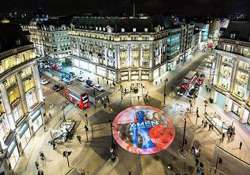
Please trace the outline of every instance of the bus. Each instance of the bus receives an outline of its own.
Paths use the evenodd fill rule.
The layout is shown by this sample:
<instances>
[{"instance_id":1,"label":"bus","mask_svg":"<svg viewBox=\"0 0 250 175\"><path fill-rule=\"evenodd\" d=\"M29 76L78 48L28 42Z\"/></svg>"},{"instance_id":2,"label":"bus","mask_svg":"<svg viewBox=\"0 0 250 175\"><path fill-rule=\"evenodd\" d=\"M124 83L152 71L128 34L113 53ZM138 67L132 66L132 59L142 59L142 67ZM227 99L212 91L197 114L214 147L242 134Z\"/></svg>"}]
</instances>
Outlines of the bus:
<instances>
[{"instance_id":1,"label":"bus","mask_svg":"<svg viewBox=\"0 0 250 175\"><path fill-rule=\"evenodd\" d=\"M184 78L182 82L178 85L178 89L177 94L181 95L185 94L185 92L189 90L192 86L196 84L197 78L197 72L193 71L190 71Z\"/></svg>"},{"instance_id":2,"label":"bus","mask_svg":"<svg viewBox=\"0 0 250 175\"><path fill-rule=\"evenodd\" d=\"M71 103L72 103L76 105L81 109L83 110L89 108L90 106L88 93L84 92L79 88L78 88L75 86L71 86L66 89L65 88L64 95Z\"/></svg>"}]
</instances>

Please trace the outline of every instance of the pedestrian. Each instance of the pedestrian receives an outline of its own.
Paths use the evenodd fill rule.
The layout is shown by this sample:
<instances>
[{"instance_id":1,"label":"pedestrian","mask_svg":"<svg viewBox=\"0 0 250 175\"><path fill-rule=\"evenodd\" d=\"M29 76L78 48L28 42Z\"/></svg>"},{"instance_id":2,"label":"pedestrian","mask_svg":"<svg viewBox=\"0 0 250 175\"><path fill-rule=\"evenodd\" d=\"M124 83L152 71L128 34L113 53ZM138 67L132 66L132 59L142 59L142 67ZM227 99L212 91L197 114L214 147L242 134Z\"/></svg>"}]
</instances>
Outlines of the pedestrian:
<instances>
[{"instance_id":1,"label":"pedestrian","mask_svg":"<svg viewBox=\"0 0 250 175\"><path fill-rule=\"evenodd\" d=\"M196 157L195 161L196 163L196 167L199 163L199 161Z\"/></svg>"},{"instance_id":2,"label":"pedestrian","mask_svg":"<svg viewBox=\"0 0 250 175\"><path fill-rule=\"evenodd\" d=\"M198 117L199 114L199 108L197 106L196 113Z\"/></svg>"},{"instance_id":3,"label":"pedestrian","mask_svg":"<svg viewBox=\"0 0 250 175\"><path fill-rule=\"evenodd\" d=\"M45 156L43 152L40 152L40 158L43 162L45 160Z\"/></svg>"},{"instance_id":4,"label":"pedestrian","mask_svg":"<svg viewBox=\"0 0 250 175\"><path fill-rule=\"evenodd\" d=\"M223 142L225 137L225 133L223 131L222 135L221 142Z\"/></svg>"},{"instance_id":5,"label":"pedestrian","mask_svg":"<svg viewBox=\"0 0 250 175\"><path fill-rule=\"evenodd\" d=\"M54 140L52 140L51 145L52 143L53 150L57 149L56 148L56 144Z\"/></svg>"},{"instance_id":6,"label":"pedestrian","mask_svg":"<svg viewBox=\"0 0 250 175\"><path fill-rule=\"evenodd\" d=\"M52 116L50 112L49 114L49 118L52 119Z\"/></svg>"},{"instance_id":7,"label":"pedestrian","mask_svg":"<svg viewBox=\"0 0 250 175\"><path fill-rule=\"evenodd\" d=\"M81 137L82 136L78 135L76 137L79 143L81 144Z\"/></svg>"},{"instance_id":8,"label":"pedestrian","mask_svg":"<svg viewBox=\"0 0 250 175\"><path fill-rule=\"evenodd\" d=\"M139 102L140 97L141 96L137 96Z\"/></svg>"},{"instance_id":9,"label":"pedestrian","mask_svg":"<svg viewBox=\"0 0 250 175\"><path fill-rule=\"evenodd\" d=\"M39 169L39 164L36 160L35 162L35 166L38 171Z\"/></svg>"},{"instance_id":10,"label":"pedestrian","mask_svg":"<svg viewBox=\"0 0 250 175\"><path fill-rule=\"evenodd\" d=\"M204 125L204 120L202 118L202 122L201 127L205 126Z\"/></svg>"},{"instance_id":11,"label":"pedestrian","mask_svg":"<svg viewBox=\"0 0 250 175\"><path fill-rule=\"evenodd\" d=\"M239 148L241 151L242 145L244 143L240 142Z\"/></svg>"}]
</instances>

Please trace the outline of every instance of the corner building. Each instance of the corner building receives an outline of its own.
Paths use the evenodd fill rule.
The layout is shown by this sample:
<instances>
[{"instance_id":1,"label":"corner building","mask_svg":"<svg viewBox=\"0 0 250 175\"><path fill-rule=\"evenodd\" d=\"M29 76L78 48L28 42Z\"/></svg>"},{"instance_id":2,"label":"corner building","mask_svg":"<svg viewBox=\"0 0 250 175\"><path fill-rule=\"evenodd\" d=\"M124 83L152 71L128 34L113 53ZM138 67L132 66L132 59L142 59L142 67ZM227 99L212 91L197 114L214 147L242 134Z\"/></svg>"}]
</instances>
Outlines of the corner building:
<instances>
[{"instance_id":1,"label":"corner building","mask_svg":"<svg viewBox=\"0 0 250 175\"><path fill-rule=\"evenodd\" d=\"M232 117L244 124L250 125L250 65L250 22L244 21L232 21L220 39L217 47L215 51L215 58L216 60L213 80L214 92L212 95L216 104L227 112L231 113Z\"/></svg>"},{"instance_id":2,"label":"corner building","mask_svg":"<svg viewBox=\"0 0 250 175\"><path fill-rule=\"evenodd\" d=\"M85 78L95 76L110 81L120 82L125 81L138 81L142 80L151 81L158 81L163 77L166 72L174 70L180 65L181 67L187 60L191 59L194 24L190 24L177 22L175 18L171 17L150 17L146 16L134 17L98 17L76 16L70 19L68 18L59 18L49 19L48 21L39 23L32 23L22 26L23 30L30 32L30 41L34 42L36 49L36 53L41 56L50 57L56 61L68 59L72 61L72 71L78 75L82 74Z\"/></svg>"},{"instance_id":3,"label":"corner building","mask_svg":"<svg viewBox=\"0 0 250 175\"><path fill-rule=\"evenodd\" d=\"M19 27L13 24L0 24L0 65L0 120L1 118L0 127L0 147L2 162L6 170L10 171L14 169L17 163L19 158L23 153L31 138L43 124L42 112L43 104L43 98L38 70L36 62L36 56L34 53L34 47L26 38Z\"/></svg>"}]
</instances>

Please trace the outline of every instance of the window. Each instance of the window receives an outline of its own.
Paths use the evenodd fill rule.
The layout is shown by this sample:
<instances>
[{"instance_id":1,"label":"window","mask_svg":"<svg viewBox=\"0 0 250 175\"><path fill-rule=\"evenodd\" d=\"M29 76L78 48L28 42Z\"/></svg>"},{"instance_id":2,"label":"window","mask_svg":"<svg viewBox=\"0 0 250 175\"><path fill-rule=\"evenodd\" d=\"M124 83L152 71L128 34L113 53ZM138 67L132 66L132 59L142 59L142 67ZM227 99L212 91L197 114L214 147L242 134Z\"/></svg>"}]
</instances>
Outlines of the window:
<instances>
[{"instance_id":1,"label":"window","mask_svg":"<svg viewBox=\"0 0 250 175\"><path fill-rule=\"evenodd\" d=\"M235 33L231 33L230 36L231 39L235 39L236 35Z\"/></svg>"},{"instance_id":2,"label":"window","mask_svg":"<svg viewBox=\"0 0 250 175\"><path fill-rule=\"evenodd\" d=\"M20 95L18 87L16 85L16 87L10 90L8 94L10 104L11 103L12 103L18 99L19 97L20 99Z\"/></svg>"},{"instance_id":3,"label":"window","mask_svg":"<svg viewBox=\"0 0 250 175\"><path fill-rule=\"evenodd\" d=\"M34 79L33 78L29 78L31 79L28 79L23 82L24 86L24 91L26 92L33 88L34 87L35 87Z\"/></svg>"}]
</instances>

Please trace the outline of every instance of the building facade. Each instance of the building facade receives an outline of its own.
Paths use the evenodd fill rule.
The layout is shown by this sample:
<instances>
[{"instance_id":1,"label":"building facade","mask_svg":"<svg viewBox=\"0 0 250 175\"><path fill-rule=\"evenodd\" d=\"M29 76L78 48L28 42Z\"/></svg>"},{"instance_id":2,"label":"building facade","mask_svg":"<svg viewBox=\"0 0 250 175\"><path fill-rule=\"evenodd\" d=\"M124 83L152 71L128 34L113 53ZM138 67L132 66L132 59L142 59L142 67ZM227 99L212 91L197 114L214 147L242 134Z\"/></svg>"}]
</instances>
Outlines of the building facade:
<instances>
[{"instance_id":1,"label":"building facade","mask_svg":"<svg viewBox=\"0 0 250 175\"><path fill-rule=\"evenodd\" d=\"M0 56L0 90L0 150L3 155L2 156L3 162L8 165L7 168L14 170L19 158L28 144L31 138L34 134L43 124L43 98L39 75L36 60L36 56L34 52L34 46L27 42L22 41L19 36L15 36L15 30L12 29L7 31L16 38L14 44L9 42L13 37L13 36L5 43L1 43L2 46ZM5 29L3 33L4 37L8 37L5 34L7 30ZM0 30L5 27L0 26ZM7 44L11 47L6 48ZM14 28L12 26L6 28Z\"/></svg>"},{"instance_id":2,"label":"building facade","mask_svg":"<svg viewBox=\"0 0 250 175\"><path fill-rule=\"evenodd\" d=\"M48 56L56 58L66 57L72 61L73 71L78 75L87 74L88 77L94 75L107 80L119 82L122 81L145 80L152 81L160 78L168 71L175 70L178 64L182 64L191 58L192 47L192 38L194 29L194 25L181 23L175 24L160 18L142 17L73 17L68 25L64 25L62 21L58 27L58 23L49 21L40 25L35 31L29 31L35 27L27 26L22 28L31 32L31 38L40 38L32 40L37 48L38 54L42 56ZM52 36L60 36L60 38L56 38Z\"/></svg>"},{"instance_id":3,"label":"building facade","mask_svg":"<svg viewBox=\"0 0 250 175\"><path fill-rule=\"evenodd\" d=\"M232 21L229 25L223 36L219 40L218 46L215 51L215 60L216 58L215 67L213 81L213 85L215 90L213 94L214 101L217 105L225 110L225 111L233 113L236 119L245 124L250 124L249 109L250 111L250 33L248 30L250 26L250 22L240 22Z\"/></svg>"}]
</instances>

